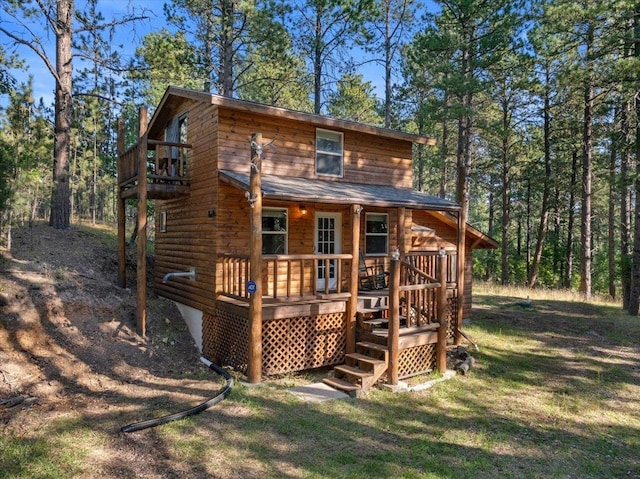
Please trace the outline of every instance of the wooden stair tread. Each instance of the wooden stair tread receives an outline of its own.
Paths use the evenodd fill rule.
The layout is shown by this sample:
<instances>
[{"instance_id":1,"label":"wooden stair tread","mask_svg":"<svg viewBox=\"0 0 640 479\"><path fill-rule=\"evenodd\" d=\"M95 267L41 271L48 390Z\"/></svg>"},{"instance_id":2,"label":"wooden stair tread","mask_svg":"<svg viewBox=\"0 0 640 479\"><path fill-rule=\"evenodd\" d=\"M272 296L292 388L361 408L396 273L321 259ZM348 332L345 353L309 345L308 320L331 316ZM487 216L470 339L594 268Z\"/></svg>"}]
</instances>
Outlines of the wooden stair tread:
<instances>
[{"instance_id":1,"label":"wooden stair tread","mask_svg":"<svg viewBox=\"0 0 640 479\"><path fill-rule=\"evenodd\" d=\"M385 306L380 306L380 307L360 308L357 309L357 313L365 314L369 314L374 313L387 311L389 308Z\"/></svg>"},{"instance_id":2,"label":"wooden stair tread","mask_svg":"<svg viewBox=\"0 0 640 479\"><path fill-rule=\"evenodd\" d=\"M338 378L332 377L327 377L323 379L324 383L330 386L342 391L356 391L361 389L361 387L348 382Z\"/></svg>"},{"instance_id":3,"label":"wooden stair tread","mask_svg":"<svg viewBox=\"0 0 640 479\"><path fill-rule=\"evenodd\" d=\"M362 370L356 367L345 365L339 365L334 367L334 371L338 371L355 376L361 378L367 378L373 376L373 373Z\"/></svg>"},{"instance_id":4,"label":"wooden stair tread","mask_svg":"<svg viewBox=\"0 0 640 479\"><path fill-rule=\"evenodd\" d=\"M382 318L374 318L370 319L363 319L362 322L366 324L375 325L388 324L388 319Z\"/></svg>"},{"instance_id":5,"label":"wooden stair tread","mask_svg":"<svg viewBox=\"0 0 640 479\"><path fill-rule=\"evenodd\" d=\"M369 356L363 354L357 353L347 353L346 357L365 362L372 365L385 364L387 363L384 360L373 358Z\"/></svg>"},{"instance_id":6,"label":"wooden stair tread","mask_svg":"<svg viewBox=\"0 0 640 479\"><path fill-rule=\"evenodd\" d=\"M365 347L371 349L384 352L388 352L388 347L385 345L380 344L372 342L364 341L363 342L359 342L358 341L357 346Z\"/></svg>"}]
</instances>

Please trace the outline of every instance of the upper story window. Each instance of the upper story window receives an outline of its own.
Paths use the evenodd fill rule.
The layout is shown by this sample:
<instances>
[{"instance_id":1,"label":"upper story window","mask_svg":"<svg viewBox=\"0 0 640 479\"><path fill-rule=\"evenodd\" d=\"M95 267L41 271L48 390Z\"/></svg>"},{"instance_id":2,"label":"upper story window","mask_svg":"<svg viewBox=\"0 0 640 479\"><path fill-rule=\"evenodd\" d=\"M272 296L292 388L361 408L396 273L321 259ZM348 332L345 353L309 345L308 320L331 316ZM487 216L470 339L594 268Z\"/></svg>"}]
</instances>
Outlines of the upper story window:
<instances>
[{"instance_id":1,"label":"upper story window","mask_svg":"<svg viewBox=\"0 0 640 479\"><path fill-rule=\"evenodd\" d=\"M287 254L287 209L270 209L264 208L262 215L262 254Z\"/></svg>"},{"instance_id":2,"label":"upper story window","mask_svg":"<svg viewBox=\"0 0 640 479\"><path fill-rule=\"evenodd\" d=\"M367 255L386 255L388 252L388 214L384 213L367 213L365 220L365 251Z\"/></svg>"},{"instance_id":3,"label":"upper story window","mask_svg":"<svg viewBox=\"0 0 640 479\"><path fill-rule=\"evenodd\" d=\"M316 173L319 175L326 175L339 177L343 177L343 134L340 132L318 129L316 131Z\"/></svg>"}]
</instances>

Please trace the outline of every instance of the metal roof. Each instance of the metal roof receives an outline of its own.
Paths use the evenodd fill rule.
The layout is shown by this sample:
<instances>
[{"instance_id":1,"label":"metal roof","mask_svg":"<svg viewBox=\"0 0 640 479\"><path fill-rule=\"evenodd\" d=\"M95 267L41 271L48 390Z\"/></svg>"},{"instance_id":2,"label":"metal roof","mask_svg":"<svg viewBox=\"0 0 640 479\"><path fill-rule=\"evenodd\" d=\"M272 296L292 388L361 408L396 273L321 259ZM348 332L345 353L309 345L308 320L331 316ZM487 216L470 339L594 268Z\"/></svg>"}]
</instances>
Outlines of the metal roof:
<instances>
[{"instance_id":1,"label":"metal roof","mask_svg":"<svg viewBox=\"0 0 640 479\"><path fill-rule=\"evenodd\" d=\"M268 199L288 201L303 201L336 204L358 204L370 206L391 207L405 207L415 209L446 211L458 211L460 208L458 204L444 199L408 188L399 188L390 186L297 178L268 175L262 175L261 182L263 196ZM226 170L219 170L221 180L248 192L250 180L248 173L242 173Z\"/></svg>"}]
</instances>

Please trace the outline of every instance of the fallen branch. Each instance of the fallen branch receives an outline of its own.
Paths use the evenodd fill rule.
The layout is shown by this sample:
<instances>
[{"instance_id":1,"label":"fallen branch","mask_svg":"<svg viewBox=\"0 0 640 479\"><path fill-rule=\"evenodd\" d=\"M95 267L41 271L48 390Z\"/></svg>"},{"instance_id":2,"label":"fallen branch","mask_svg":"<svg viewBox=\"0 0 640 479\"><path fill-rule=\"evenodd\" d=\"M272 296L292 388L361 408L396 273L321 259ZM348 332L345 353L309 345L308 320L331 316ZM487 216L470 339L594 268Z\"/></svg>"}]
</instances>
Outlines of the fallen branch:
<instances>
[{"instance_id":1,"label":"fallen branch","mask_svg":"<svg viewBox=\"0 0 640 479\"><path fill-rule=\"evenodd\" d=\"M7 408L15 407L16 406L24 402L26 398L24 397L26 396L19 395L21 396L17 396L1 401L0 402L0 407Z\"/></svg>"}]
</instances>

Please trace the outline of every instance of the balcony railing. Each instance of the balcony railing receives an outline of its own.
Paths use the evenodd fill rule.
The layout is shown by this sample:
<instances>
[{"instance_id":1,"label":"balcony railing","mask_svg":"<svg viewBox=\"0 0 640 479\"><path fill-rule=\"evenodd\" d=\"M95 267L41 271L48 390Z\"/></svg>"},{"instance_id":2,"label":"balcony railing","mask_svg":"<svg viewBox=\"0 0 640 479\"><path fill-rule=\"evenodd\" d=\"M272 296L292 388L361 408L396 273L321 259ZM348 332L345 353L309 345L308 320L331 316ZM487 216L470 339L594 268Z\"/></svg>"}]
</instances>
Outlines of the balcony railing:
<instances>
[{"instance_id":1,"label":"balcony railing","mask_svg":"<svg viewBox=\"0 0 640 479\"><path fill-rule=\"evenodd\" d=\"M137 144L132 146L118 157L119 184L121 188L127 188L139 184L139 176L140 154L144 155L146 167L146 182L152 184L175 185L185 185L189 183L189 152L191 148L191 144L151 140L145 140L143 136Z\"/></svg>"}]
</instances>

